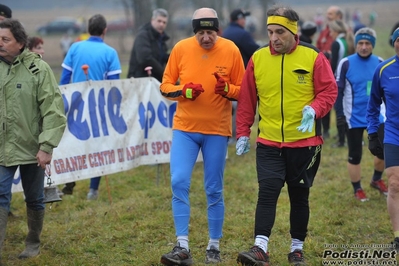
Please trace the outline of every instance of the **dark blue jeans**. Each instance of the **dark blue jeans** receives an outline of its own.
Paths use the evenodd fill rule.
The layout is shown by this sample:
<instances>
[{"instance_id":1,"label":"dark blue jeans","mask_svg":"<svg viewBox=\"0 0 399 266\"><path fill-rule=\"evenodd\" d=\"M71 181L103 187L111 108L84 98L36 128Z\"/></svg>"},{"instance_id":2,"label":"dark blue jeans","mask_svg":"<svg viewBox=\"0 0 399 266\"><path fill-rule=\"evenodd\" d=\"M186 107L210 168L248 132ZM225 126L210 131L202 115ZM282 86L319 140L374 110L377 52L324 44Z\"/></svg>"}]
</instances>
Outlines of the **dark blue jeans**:
<instances>
[{"instance_id":1,"label":"dark blue jeans","mask_svg":"<svg viewBox=\"0 0 399 266\"><path fill-rule=\"evenodd\" d=\"M35 163L36 164L19 165L20 169L21 181L25 197L25 200L27 208L37 211L45 209L45 204L43 203L44 197L44 169L43 169ZM9 211L12 194L11 190L14 176L18 166L4 167L6 166L0 166L0 207L5 209Z\"/></svg>"}]
</instances>

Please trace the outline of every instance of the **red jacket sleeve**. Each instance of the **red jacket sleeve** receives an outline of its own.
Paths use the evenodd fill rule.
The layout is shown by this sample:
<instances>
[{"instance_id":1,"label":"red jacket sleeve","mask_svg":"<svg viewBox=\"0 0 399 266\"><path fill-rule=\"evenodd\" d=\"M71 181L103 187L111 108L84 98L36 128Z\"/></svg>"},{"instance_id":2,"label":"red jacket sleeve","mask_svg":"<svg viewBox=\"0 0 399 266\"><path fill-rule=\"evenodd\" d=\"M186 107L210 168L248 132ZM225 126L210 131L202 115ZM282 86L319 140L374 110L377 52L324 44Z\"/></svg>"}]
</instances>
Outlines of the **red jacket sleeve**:
<instances>
[{"instance_id":1,"label":"red jacket sleeve","mask_svg":"<svg viewBox=\"0 0 399 266\"><path fill-rule=\"evenodd\" d=\"M257 91L255 83L254 74L254 65L251 57L247 65L241 85L240 93L239 94L237 107L236 126L236 133L237 139L242 136L246 136L249 137L251 132L251 126L253 125L256 113L257 105Z\"/></svg>"},{"instance_id":2,"label":"red jacket sleeve","mask_svg":"<svg viewBox=\"0 0 399 266\"><path fill-rule=\"evenodd\" d=\"M337 86L334 75L332 72L330 64L324 54L320 52L315 62L314 71L314 78L315 98L311 105L311 107L315 110L316 118L320 118L325 116L332 108L336 100L338 91Z\"/></svg>"}]
</instances>

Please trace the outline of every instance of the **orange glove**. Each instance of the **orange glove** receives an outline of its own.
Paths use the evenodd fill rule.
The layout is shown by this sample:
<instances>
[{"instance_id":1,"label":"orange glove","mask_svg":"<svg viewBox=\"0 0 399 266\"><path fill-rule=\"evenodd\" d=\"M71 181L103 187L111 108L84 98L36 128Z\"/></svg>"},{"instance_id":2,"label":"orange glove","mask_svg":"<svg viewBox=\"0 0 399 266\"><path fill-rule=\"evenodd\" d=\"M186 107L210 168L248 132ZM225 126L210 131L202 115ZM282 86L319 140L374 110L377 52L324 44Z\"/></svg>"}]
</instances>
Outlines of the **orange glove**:
<instances>
[{"instance_id":1,"label":"orange glove","mask_svg":"<svg viewBox=\"0 0 399 266\"><path fill-rule=\"evenodd\" d=\"M204 92L204 89L203 89L201 84L194 84L191 82L189 83L184 85L183 89L182 90L182 95L187 99L194 101L200 94Z\"/></svg>"},{"instance_id":2,"label":"orange glove","mask_svg":"<svg viewBox=\"0 0 399 266\"><path fill-rule=\"evenodd\" d=\"M217 81L216 85L215 86L215 94L219 94L223 96L226 96L229 90L229 86L227 82L221 77L219 76L217 72L213 73Z\"/></svg>"}]
</instances>

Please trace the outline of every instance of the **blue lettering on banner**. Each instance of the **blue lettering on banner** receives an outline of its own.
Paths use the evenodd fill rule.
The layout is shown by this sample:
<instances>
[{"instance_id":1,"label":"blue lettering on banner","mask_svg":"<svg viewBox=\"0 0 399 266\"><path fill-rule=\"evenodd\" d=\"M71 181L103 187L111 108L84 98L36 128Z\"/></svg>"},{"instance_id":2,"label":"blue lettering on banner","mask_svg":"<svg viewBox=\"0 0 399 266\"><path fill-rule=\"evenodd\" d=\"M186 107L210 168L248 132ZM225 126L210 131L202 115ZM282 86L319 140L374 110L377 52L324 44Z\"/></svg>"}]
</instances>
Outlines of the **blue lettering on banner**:
<instances>
[{"instance_id":1,"label":"blue lettering on banner","mask_svg":"<svg viewBox=\"0 0 399 266\"><path fill-rule=\"evenodd\" d=\"M173 117L175 113L176 109L176 103L173 103L168 107L166 103L161 101L158 107L156 113L155 110L154 105L150 102L147 103L147 107L141 102L139 105L139 122L141 127L144 131L144 138L147 139L148 135L149 129L153 127L157 117L159 121L164 127L168 128L172 128L173 122Z\"/></svg>"},{"instance_id":2,"label":"blue lettering on banner","mask_svg":"<svg viewBox=\"0 0 399 266\"><path fill-rule=\"evenodd\" d=\"M143 103L141 102L140 101L139 108L139 122L141 126L141 127L144 131L144 138L147 139L148 137L148 130L154 125L155 119L155 110L152 103L150 102L148 102L147 107L147 109L145 108Z\"/></svg>"},{"instance_id":3,"label":"blue lettering on banner","mask_svg":"<svg viewBox=\"0 0 399 266\"><path fill-rule=\"evenodd\" d=\"M82 93L77 91L73 92L71 99L71 104L68 103L68 99L63 95L65 110L69 130L78 140L86 140L92 137L96 138L101 136L100 129L100 124L102 133L105 137L109 135L108 125L107 123L106 116L107 114L114 130L120 134L124 134L127 130L127 125L120 111L122 100L122 95L118 88L112 87L108 93L107 98L105 95L104 88L101 88L97 99L96 97L94 88L90 91L86 102L82 98ZM86 119L83 119L84 109L88 107L89 113L90 125ZM99 116L98 119L97 112Z\"/></svg>"},{"instance_id":4,"label":"blue lettering on banner","mask_svg":"<svg viewBox=\"0 0 399 266\"><path fill-rule=\"evenodd\" d=\"M164 126L168 128L172 128L173 123L173 119L176 109L176 103L171 104L168 110L168 106L163 102L161 102L158 108L158 115L160 123Z\"/></svg>"},{"instance_id":5,"label":"blue lettering on banner","mask_svg":"<svg viewBox=\"0 0 399 266\"><path fill-rule=\"evenodd\" d=\"M120 112L120 110L122 99L122 95L118 88L114 87L112 87L109 94L108 95L108 114L110 118L111 123L114 129L120 134L124 134L127 130L127 125Z\"/></svg>"}]
</instances>

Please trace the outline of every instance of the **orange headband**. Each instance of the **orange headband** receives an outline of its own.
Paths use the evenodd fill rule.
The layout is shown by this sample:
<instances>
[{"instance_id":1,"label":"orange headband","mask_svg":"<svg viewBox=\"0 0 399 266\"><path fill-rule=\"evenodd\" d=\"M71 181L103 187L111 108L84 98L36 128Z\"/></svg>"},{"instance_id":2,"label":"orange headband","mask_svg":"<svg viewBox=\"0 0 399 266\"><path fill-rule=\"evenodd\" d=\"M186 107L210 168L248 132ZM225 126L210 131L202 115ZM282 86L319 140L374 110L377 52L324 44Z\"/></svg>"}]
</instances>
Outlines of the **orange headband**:
<instances>
[{"instance_id":1,"label":"orange headband","mask_svg":"<svg viewBox=\"0 0 399 266\"><path fill-rule=\"evenodd\" d=\"M297 28L297 23L296 21L292 21L285 17L281 16L269 16L267 20L267 25L274 24L280 25L286 28L291 32L294 34L297 34L298 26Z\"/></svg>"}]
</instances>

